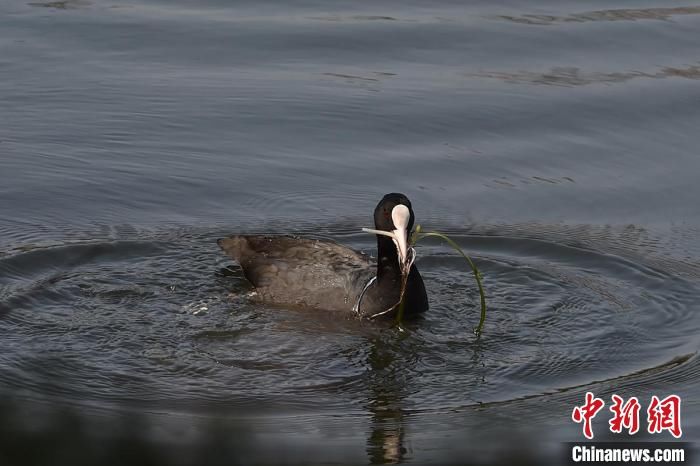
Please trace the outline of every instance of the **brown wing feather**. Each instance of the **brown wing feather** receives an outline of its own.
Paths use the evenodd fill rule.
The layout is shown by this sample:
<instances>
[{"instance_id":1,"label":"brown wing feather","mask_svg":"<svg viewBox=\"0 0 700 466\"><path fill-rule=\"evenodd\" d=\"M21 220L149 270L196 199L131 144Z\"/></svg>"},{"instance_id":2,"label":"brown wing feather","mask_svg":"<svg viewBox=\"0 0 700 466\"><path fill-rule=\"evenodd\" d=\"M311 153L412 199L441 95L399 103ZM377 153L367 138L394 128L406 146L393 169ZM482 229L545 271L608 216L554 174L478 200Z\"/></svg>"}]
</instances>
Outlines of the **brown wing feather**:
<instances>
[{"instance_id":1,"label":"brown wing feather","mask_svg":"<svg viewBox=\"0 0 700 466\"><path fill-rule=\"evenodd\" d=\"M347 310L351 309L366 280L373 274L369 257L331 241L280 236L233 236L218 241L221 248L241 265L246 277L256 288L260 298L265 302L332 310Z\"/></svg>"}]
</instances>

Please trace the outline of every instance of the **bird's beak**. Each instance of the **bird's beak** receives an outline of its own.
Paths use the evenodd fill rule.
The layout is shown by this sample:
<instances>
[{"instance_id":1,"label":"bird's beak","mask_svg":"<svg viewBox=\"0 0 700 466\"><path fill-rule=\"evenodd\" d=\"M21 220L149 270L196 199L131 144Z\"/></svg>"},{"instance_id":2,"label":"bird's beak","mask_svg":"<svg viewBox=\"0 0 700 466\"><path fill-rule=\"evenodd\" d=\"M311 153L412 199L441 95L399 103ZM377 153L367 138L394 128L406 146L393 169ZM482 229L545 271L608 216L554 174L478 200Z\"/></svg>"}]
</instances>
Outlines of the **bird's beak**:
<instances>
[{"instance_id":1,"label":"bird's beak","mask_svg":"<svg viewBox=\"0 0 700 466\"><path fill-rule=\"evenodd\" d=\"M394 207L391 214L394 225L396 229L392 231L393 235L393 240L396 246L400 263L402 268L406 268L408 261L408 233L407 228L410 217L410 213L408 208L404 205L400 204Z\"/></svg>"},{"instance_id":2,"label":"bird's beak","mask_svg":"<svg viewBox=\"0 0 700 466\"><path fill-rule=\"evenodd\" d=\"M391 231L386 231L367 228L361 228L365 232L390 237L393 241L397 249L399 262L403 274L407 275L415 259L415 252L408 246L408 224L410 220L410 210L404 205L399 204L394 207L391 214L395 229Z\"/></svg>"}]
</instances>

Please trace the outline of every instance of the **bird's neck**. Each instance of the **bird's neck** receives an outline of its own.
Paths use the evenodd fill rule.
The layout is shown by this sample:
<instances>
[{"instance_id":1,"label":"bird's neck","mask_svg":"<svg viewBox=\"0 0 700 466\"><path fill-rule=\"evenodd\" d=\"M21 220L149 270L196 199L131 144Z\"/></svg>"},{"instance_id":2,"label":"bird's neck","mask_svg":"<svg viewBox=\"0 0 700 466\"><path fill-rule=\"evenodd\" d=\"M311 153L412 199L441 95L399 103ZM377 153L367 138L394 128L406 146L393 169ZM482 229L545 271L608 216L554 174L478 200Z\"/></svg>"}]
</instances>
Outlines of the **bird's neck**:
<instances>
[{"instance_id":1,"label":"bird's neck","mask_svg":"<svg viewBox=\"0 0 700 466\"><path fill-rule=\"evenodd\" d=\"M380 283L385 280L393 280L400 279L401 275L401 270L399 262L398 253L395 244L390 238L383 236L378 236L377 239L378 244L377 245L378 254L377 261L377 279Z\"/></svg>"}]
</instances>

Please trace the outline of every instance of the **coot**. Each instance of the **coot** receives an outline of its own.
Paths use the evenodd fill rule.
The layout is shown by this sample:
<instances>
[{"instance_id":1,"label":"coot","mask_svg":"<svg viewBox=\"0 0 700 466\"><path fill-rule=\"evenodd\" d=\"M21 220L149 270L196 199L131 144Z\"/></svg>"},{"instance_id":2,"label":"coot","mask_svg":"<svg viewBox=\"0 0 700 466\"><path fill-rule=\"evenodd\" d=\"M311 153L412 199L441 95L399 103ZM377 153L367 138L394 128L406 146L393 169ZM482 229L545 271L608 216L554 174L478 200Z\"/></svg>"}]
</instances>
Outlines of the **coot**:
<instances>
[{"instance_id":1,"label":"coot","mask_svg":"<svg viewBox=\"0 0 700 466\"><path fill-rule=\"evenodd\" d=\"M255 299L268 304L353 313L362 318L390 317L396 313L401 296L402 279L406 279L404 315L417 314L428 310L428 301L423 281L417 267L413 262L414 254L408 240L414 224L414 214L409 200L404 194L391 193L384 196L375 208L374 216L377 238L377 260L331 241L283 236L236 235L218 240L219 246L241 266L246 277L256 289Z\"/></svg>"}]
</instances>

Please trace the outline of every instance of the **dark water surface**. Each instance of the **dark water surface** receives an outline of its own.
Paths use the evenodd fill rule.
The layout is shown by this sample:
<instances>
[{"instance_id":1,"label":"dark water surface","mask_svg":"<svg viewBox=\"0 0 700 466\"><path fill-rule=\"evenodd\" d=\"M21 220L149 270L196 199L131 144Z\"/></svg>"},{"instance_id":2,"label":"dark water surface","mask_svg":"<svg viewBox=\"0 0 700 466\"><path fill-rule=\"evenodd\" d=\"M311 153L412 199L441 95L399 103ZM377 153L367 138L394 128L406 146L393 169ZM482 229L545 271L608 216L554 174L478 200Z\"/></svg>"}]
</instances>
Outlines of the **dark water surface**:
<instances>
[{"instance_id":1,"label":"dark water surface","mask_svg":"<svg viewBox=\"0 0 700 466\"><path fill-rule=\"evenodd\" d=\"M377 463L503 460L507 448L525 441L536 464L557 458L559 443L584 439L569 415L588 390L608 400L611 393L640 397L644 408L650 396L682 395L684 440L700 436L700 153L700 3L668 1L611 2L366 1L242 2L219 0L71 0L51 2L4 1L0 3L0 393L11 400L25 427L5 423L6 433L29 429L57 406L70 408L90 425L109 424L112 415L139 416L146 436L166 451L199 443L212 423L235 423L235 435L224 429L220 442L245 449L261 462ZM484 334L477 340L470 331L478 319L478 296L463 261L437 242L421 243L418 261L430 294L431 312L404 331L320 313L271 309L249 303L243 273L218 251L215 238L239 231L321 235L372 253L375 239L361 232L380 196L396 190L411 197L419 224L447 233L473 255L483 274L490 308ZM595 431L603 436L608 416L596 418Z\"/></svg>"}]
</instances>

